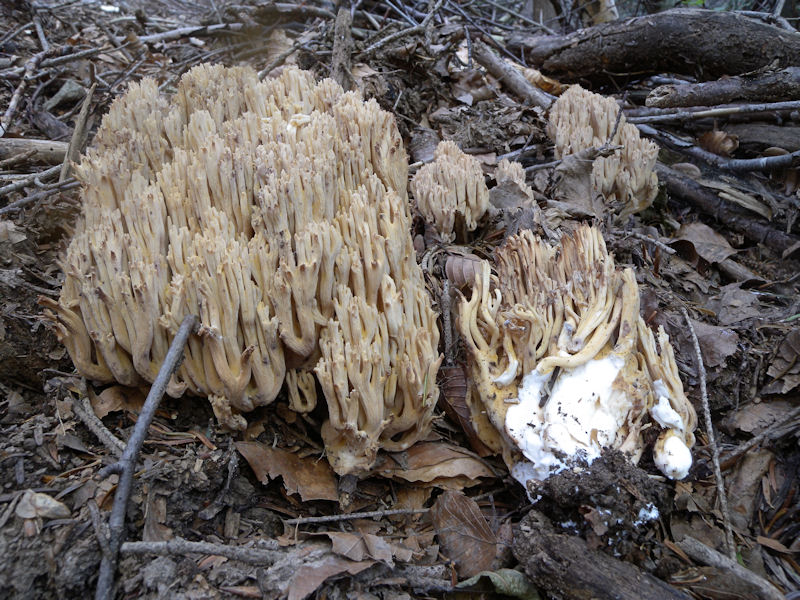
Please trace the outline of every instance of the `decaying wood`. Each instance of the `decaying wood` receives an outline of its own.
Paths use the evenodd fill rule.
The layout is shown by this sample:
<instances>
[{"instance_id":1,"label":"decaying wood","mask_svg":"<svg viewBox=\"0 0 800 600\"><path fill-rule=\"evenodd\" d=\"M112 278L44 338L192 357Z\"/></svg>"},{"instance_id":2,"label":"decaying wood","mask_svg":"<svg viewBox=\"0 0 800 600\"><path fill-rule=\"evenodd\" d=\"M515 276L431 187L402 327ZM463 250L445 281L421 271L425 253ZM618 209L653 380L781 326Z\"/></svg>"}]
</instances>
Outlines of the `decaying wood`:
<instances>
[{"instance_id":1,"label":"decaying wood","mask_svg":"<svg viewBox=\"0 0 800 600\"><path fill-rule=\"evenodd\" d=\"M554 533L545 517L532 510L522 521L514 540L513 553L524 567L526 574L539 589L554 597L567 598L591 598L599 600L664 600L675 599L688 600L689 596L627 562L622 561L588 547L587 543L579 537Z\"/></svg>"},{"instance_id":2,"label":"decaying wood","mask_svg":"<svg viewBox=\"0 0 800 600\"><path fill-rule=\"evenodd\" d=\"M554 101L554 97L533 85L514 67L496 54L484 44L478 41L474 45L473 51L476 60L511 91L525 101L547 110Z\"/></svg>"},{"instance_id":3,"label":"decaying wood","mask_svg":"<svg viewBox=\"0 0 800 600\"><path fill-rule=\"evenodd\" d=\"M660 163L655 168L660 181L665 184L669 193L675 195L723 223L732 230L740 232L751 241L764 244L781 254L800 243L800 238L776 229L767 222L754 216L752 212L733 205L722 199L716 194L693 180Z\"/></svg>"},{"instance_id":4,"label":"decaying wood","mask_svg":"<svg viewBox=\"0 0 800 600\"><path fill-rule=\"evenodd\" d=\"M510 50L524 53L528 61L550 76L566 80L586 79L592 81L607 81L610 76L629 74L639 76L650 73L668 72L690 74L704 80L754 71L770 65L779 68L800 64L800 33L792 32L734 13L695 9L673 9L662 13L602 24L561 36L514 36L509 41Z\"/></svg>"},{"instance_id":5,"label":"decaying wood","mask_svg":"<svg viewBox=\"0 0 800 600\"><path fill-rule=\"evenodd\" d=\"M725 125L723 129L728 133L737 136L741 147L751 144L756 144L767 147L780 147L792 153L800 149L800 127L788 125L779 126L767 123L735 123Z\"/></svg>"},{"instance_id":6,"label":"decaying wood","mask_svg":"<svg viewBox=\"0 0 800 600\"><path fill-rule=\"evenodd\" d=\"M352 25L352 18L349 8L343 6L338 9L335 24L331 66L331 77L346 90L352 89L355 83L351 73L351 56L353 48L353 43L351 27Z\"/></svg>"},{"instance_id":7,"label":"decaying wood","mask_svg":"<svg viewBox=\"0 0 800 600\"><path fill-rule=\"evenodd\" d=\"M24 154L34 151L28 161L35 164L49 164L53 165L62 163L64 159L68 146L67 142L36 139L16 138L8 138L4 137L0 139L0 160L6 160L20 154Z\"/></svg>"},{"instance_id":8,"label":"decaying wood","mask_svg":"<svg viewBox=\"0 0 800 600\"><path fill-rule=\"evenodd\" d=\"M709 106L738 101L749 102L771 102L794 99L800 96L800 67L789 67L782 70L749 76L726 77L713 81L697 83L673 84L660 86L651 91L646 100L647 106L664 108L690 106Z\"/></svg>"}]
</instances>

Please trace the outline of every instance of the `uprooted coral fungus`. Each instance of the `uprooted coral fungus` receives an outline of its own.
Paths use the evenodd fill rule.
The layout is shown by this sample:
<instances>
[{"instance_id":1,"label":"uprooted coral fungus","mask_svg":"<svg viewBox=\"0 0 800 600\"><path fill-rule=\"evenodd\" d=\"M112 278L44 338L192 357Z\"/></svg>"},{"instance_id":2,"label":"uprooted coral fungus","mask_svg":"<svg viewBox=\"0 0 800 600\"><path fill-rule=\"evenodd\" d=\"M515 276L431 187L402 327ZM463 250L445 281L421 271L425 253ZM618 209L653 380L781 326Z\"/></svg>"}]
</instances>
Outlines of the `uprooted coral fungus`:
<instances>
[{"instance_id":1,"label":"uprooted coral fungus","mask_svg":"<svg viewBox=\"0 0 800 600\"><path fill-rule=\"evenodd\" d=\"M669 341L662 329L658 333L658 343L639 315L638 287L632 269L617 270L598 229L582 225L572 234L564 236L556 248L526 230L510 238L495 252L497 275L491 275L488 261L474 284L470 300L462 299L459 309L459 327L470 353L470 368L477 388L469 400L473 422L481 439L496 452L502 452L514 476L522 482L539 481L568 466L597 458L604 448L621 449L637 462L644 448L642 429L649 416L664 429L654 449L656 465L675 480L685 477L690 466L696 416L693 407L684 394Z\"/></svg>"},{"instance_id":2,"label":"uprooted coral fungus","mask_svg":"<svg viewBox=\"0 0 800 600\"><path fill-rule=\"evenodd\" d=\"M242 413L274 400L286 379L292 408L310 411L316 402L315 375L327 401L329 417L322 430L329 460L340 475L369 469L379 448L405 449L428 431L437 396L435 377L439 362L436 320L413 252L407 196L407 160L392 116L328 79L316 84L309 73L289 68L277 78L260 82L252 69L201 65L183 76L172 99L162 96L154 80L143 80L114 102L76 173L83 186L83 217L64 259L65 280L59 302L44 301L79 372L94 381L135 385L153 380L183 317L194 312L202 324L185 349L185 360L170 382L168 393L207 396L220 422L239 430L247 424Z\"/></svg>"}]
</instances>

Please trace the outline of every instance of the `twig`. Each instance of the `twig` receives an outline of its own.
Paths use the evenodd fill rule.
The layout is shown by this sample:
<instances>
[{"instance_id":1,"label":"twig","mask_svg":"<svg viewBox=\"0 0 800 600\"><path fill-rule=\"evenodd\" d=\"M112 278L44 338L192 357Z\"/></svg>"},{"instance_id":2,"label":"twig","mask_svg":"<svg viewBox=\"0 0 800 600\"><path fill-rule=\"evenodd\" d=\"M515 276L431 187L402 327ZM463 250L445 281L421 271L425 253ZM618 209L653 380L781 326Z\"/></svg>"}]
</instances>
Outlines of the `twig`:
<instances>
[{"instance_id":1,"label":"twig","mask_svg":"<svg viewBox=\"0 0 800 600\"><path fill-rule=\"evenodd\" d=\"M50 45L47 40L41 20L40 14L36 14L33 18L33 21L36 33L43 51L47 51L50 49Z\"/></svg>"},{"instance_id":2,"label":"twig","mask_svg":"<svg viewBox=\"0 0 800 600\"><path fill-rule=\"evenodd\" d=\"M86 426L98 439L107 448L117 457L121 457L125 448L125 444L105 427L101 420L97 417L93 409L89 400L88 395L82 394L83 396L80 404L76 403L73 406L73 411ZM85 389L85 380L81 387Z\"/></svg>"},{"instance_id":3,"label":"twig","mask_svg":"<svg viewBox=\"0 0 800 600\"><path fill-rule=\"evenodd\" d=\"M50 168L44 171L33 173L26 177L16 182L0 188L0 198L1 198L9 194L22 189L32 184L41 183L41 181L55 176L61 171L61 164Z\"/></svg>"},{"instance_id":4,"label":"twig","mask_svg":"<svg viewBox=\"0 0 800 600\"><path fill-rule=\"evenodd\" d=\"M345 6L341 6L338 11L335 22L334 31L334 38L332 51L331 72L331 77L347 91L353 88L354 81L351 71L351 56L353 47L352 28L352 17L349 8Z\"/></svg>"},{"instance_id":5,"label":"twig","mask_svg":"<svg viewBox=\"0 0 800 600\"><path fill-rule=\"evenodd\" d=\"M731 467L740 456L744 454L770 436L784 425L799 417L800 417L800 406L793 409L782 418L777 420L758 434L746 442L740 445L725 457L723 462L722 467L726 469Z\"/></svg>"},{"instance_id":6,"label":"twig","mask_svg":"<svg viewBox=\"0 0 800 600\"><path fill-rule=\"evenodd\" d=\"M430 512L428 508L422 508L420 509L392 509L366 512L330 515L315 517L302 517L287 520L283 522L288 525L311 524L316 523L333 522L356 519L381 517L395 515L406 515L424 513Z\"/></svg>"},{"instance_id":7,"label":"twig","mask_svg":"<svg viewBox=\"0 0 800 600\"><path fill-rule=\"evenodd\" d=\"M776 111L787 111L800 109L800 101L783 101L785 102L750 104L742 104L723 106L713 108L703 107L685 107L677 110L671 109L652 108L648 109L637 108L626 112L626 121L635 124L646 124L694 120L708 118L713 118L735 114L743 114Z\"/></svg>"},{"instance_id":8,"label":"twig","mask_svg":"<svg viewBox=\"0 0 800 600\"><path fill-rule=\"evenodd\" d=\"M451 309L450 286L450 281L445 277L442 283L442 289L440 303L442 318L442 325L444 341L444 357L445 366L452 366L453 362L453 354L452 350L453 342L453 335L451 321Z\"/></svg>"},{"instance_id":9,"label":"twig","mask_svg":"<svg viewBox=\"0 0 800 600\"><path fill-rule=\"evenodd\" d=\"M22 96L28 85L35 77L35 73L38 69L40 64L52 49L48 49L40 52L32 56L24 65L24 73L22 79L13 93L7 109L0 122L0 137L4 136L16 116Z\"/></svg>"},{"instance_id":10,"label":"twig","mask_svg":"<svg viewBox=\"0 0 800 600\"><path fill-rule=\"evenodd\" d=\"M21 163L24 163L36 155L36 149L31 149L14 155L0 161L0 169L7 169Z\"/></svg>"},{"instance_id":11,"label":"twig","mask_svg":"<svg viewBox=\"0 0 800 600\"><path fill-rule=\"evenodd\" d=\"M151 387L131 436L121 458L117 462L102 468L97 477L104 478L114 473L120 476L109 520L110 537L109 542L109 555L102 558L95 596L95 600L112 600L115 575L119 553L125 533L125 520L128 502L131 494L136 461L156 411L164 394L170 379L182 359L185 345L189 336L196 327L197 319L194 315L188 315L184 319L169 349L157 376Z\"/></svg>"},{"instance_id":12,"label":"twig","mask_svg":"<svg viewBox=\"0 0 800 600\"><path fill-rule=\"evenodd\" d=\"M511 15L516 17L526 23L535 27L542 29L547 33L551 35L557 35L556 32L543 24L531 19L520 13L515 11L500 3L493 0L484 0L490 5Z\"/></svg>"},{"instance_id":13,"label":"twig","mask_svg":"<svg viewBox=\"0 0 800 600\"><path fill-rule=\"evenodd\" d=\"M244 23L236 23L224 24L219 24L204 26L194 26L184 27L165 32L139 37L139 41L143 43L151 43L171 41L190 36L194 37L204 35L210 35L223 32L234 32L239 31L244 28Z\"/></svg>"},{"instance_id":14,"label":"twig","mask_svg":"<svg viewBox=\"0 0 800 600\"><path fill-rule=\"evenodd\" d=\"M86 94L84 99L78 116L75 121L75 125L64 160L61 166L59 177L59 182L65 181L69 176L72 162L78 160L78 156L83 146L85 128L88 117L92 99L97 86L94 82Z\"/></svg>"},{"instance_id":15,"label":"twig","mask_svg":"<svg viewBox=\"0 0 800 600\"><path fill-rule=\"evenodd\" d=\"M415 34L424 31L433 17L443 4L444 0L437 0L435 5L420 24L398 31L383 38L362 51L359 55L359 60L364 60L376 52L384 46L396 40L406 36Z\"/></svg>"},{"instance_id":16,"label":"twig","mask_svg":"<svg viewBox=\"0 0 800 600\"><path fill-rule=\"evenodd\" d=\"M707 393L706 380L706 372L698 339L687 310L682 306L681 308L694 348L700 384L700 391L707 436L711 448L715 479L726 538L726 543L729 556L735 560L736 552L730 519L724 481L720 468L719 449L716 442Z\"/></svg>"},{"instance_id":17,"label":"twig","mask_svg":"<svg viewBox=\"0 0 800 600\"><path fill-rule=\"evenodd\" d=\"M481 41L475 41L473 48L475 59L496 78L514 93L525 101L547 110L556 98L528 82L519 70L497 55Z\"/></svg>"},{"instance_id":18,"label":"twig","mask_svg":"<svg viewBox=\"0 0 800 600\"><path fill-rule=\"evenodd\" d=\"M94 531L103 556L110 556L110 549L108 545L109 537L108 529L106 524L102 519L97 505L94 499L90 499L87 503Z\"/></svg>"},{"instance_id":19,"label":"twig","mask_svg":"<svg viewBox=\"0 0 800 600\"><path fill-rule=\"evenodd\" d=\"M271 71L279 66L290 56L303 46L303 43L295 42L292 46L280 54L269 64L263 69L258 72L258 76L259 80L264 79ZM307 40L307 43L313 40Z\"/></svg>"},{"instance_id":20,"label":"twig","mask_svg":"<svg viewBox=\"0 0 800 600\"><path fill-rule=\"evenodd\" d=\"M788 154L754 159L728 159L707 151L692 143L666 132L661 131L646 125L636 125L642 133L659 141L681 152L699 159L716 167L736 172L771 171L789 168L800 163L800 150Z\"/></svg>"},{"instance_id":21,"label":"twig","mask_svg":"<svg viewBox=\"0 0 800 600\"><path fill-rule=\"evenodd\" d=\"M34 202L38 201L58 192L65 191L78 187L80 183L73 179L68 179L62 183L56 184L46 189L27 196L11 203L0 209L0 215L15 212ZM60 169L60 166L54 168Z\"/></svg>"},{"instance_id":22,"label":"twig","mask_svg":"<svg viewBox=\"0 0 800 600\"><path fill-rule=\"evenodd\" d=\"M783 600L784 596L769 582L741 565L733 559L727 557L692 537L687 536L675 544L693 559L729 573L731 575L754 586L762 592L758 596L765 600Z\"/></svg>"},{"instance_id":23,"label":"twig","mask_svg":"<svg viewBox=\"0 0 800 600\"><path fill-rule=\"evenodd\" d=\"M638 232L628 232L627 235L641 240L654 245L660 249L664 252L669 255L675 254L676 250L673 248L656 239Z\"/></svg>"},{"instance_id":24,"label":"twig","mask_svg":"<svg viewBox=\"0 0 800 600\"><path fill-rule=\"evenodd\" d=\"M268 549L249 548L206 542L193 542L177 537L167 541L157 542L125 542L121 547L121 552L125 554L183 555L188 554L218 555L250 564L265 565L270 565L280 559L285 557L287 553L279 550L277 542L273 542Z\"/></svg>"}]
</instances>

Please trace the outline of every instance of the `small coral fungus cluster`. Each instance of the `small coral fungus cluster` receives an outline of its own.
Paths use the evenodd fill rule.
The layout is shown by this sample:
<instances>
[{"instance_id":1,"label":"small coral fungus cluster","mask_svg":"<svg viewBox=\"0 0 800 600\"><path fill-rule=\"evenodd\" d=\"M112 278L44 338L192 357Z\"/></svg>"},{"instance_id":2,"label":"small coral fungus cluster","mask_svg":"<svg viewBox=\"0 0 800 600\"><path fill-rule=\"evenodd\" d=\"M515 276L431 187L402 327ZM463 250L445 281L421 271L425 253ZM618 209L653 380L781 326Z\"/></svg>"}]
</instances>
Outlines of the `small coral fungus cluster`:
<instances>
[{"instance_id":1,"label":"small coral fungus cluster","mask_svg":"<svg viewBox=\"0 0 800 600\"><path fill-rule=\"evenodd\" d=\"M202 326L186 347L185 359L167 389L172 396L188 393L209 397L219 421L235 429L246 427L242 413L273 401L286 381L293 408L304 412L316 406L316 378L327 402L329 418L321 429L330 462L341 475L369 469L379 448L404 450L428 431L437 396L438 328L413 251L407 195L407 160L393 116L328 80L316 84L311 74L290 68L277 78L260 83L252 69L200 66L185 74L172 98L163 97L152 79L131 86L106 115L94 144L76 171L83 186L84 214L64 261L66 277L59 302L48 302L60 335L80 373L95 381L135 385L153 380L183 317L198 314Z\"/></svg>"},{"instance_id":2,"label":"small coral fungus cluster","mask_svg":"<svg viewBox=\"0 0 800 600\"><path fill-rule=\"evenodd\" d=\"M470 351L470 365L477 392L470 397L471 414L479 436L493 451L502 452L515 477L522 482L545 479L554 472L598 457L604 448L618 448L638 460L644 444L641 432L650 415L663 429L654 451L656 464L671 478L684 478L691 463L690 447L694 444L695 410L684 395L668 336L660 329L657 340L639 315L639 293L633 270L617 269L597 228L581 226L554 247L526 230L508 239L496 252L496 275L490 274L488 262L474 284L470 300L463 299L459 311L459 329Z\"/></svg>"}]
</instances>

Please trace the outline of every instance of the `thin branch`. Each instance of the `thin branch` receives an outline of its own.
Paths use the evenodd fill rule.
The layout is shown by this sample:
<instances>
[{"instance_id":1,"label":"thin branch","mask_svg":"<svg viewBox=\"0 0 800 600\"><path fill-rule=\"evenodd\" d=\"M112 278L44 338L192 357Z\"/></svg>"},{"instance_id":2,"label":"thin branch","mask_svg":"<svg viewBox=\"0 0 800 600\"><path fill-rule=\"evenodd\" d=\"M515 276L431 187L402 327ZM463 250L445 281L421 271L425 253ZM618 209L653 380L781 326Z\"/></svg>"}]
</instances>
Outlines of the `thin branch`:
<instances>
[{"instance_id":1,"label":"thin branch","mask_svg":"<svg viewBox=\"0 0 800 600\"><path fill-rule=\"evenodd\" d=\"M358 57L362 61L369 57L383 47L388 44L398 39L424 31L433 17L443 4L444 0L437 0L437 2L422 22L418 25L403 29L385 37L373 44L361 52Z\"/></svg>"},{"instance_id":2,"label":"thin branch","mask_svg":"<svg viewBox=\"0 0 800 600\"><path fill-rule=\"evenodd\" d=\"M73 404L73 411L86 426L98 439L107 448L117 457L121 457L125 448L125 443L108 430L102 422L96 415L87 395L82 394L82 402ZM85 389L85 380L81 387Z\"/></svg>"},{"instance_id":3,"label":"thin branch","mask_svg":"<svg viewBox=\"0 0 800 600\"><path fill-rule=\"evenodd\" d=\"M764 171L773 171L793 167L800 163L800 150L785 155L766 157L755 159L729 159L707 151L692 143L666 132L661 131L646 125L636 125L642 133L653 138L679 151L722 169L739 172Z\"/></svg>"},{"instance_id":4,"label":"thin branch","mask_svg":"<svg viewBox=\"0 0 800 600\"><path fill-rule=\"evenodd\" d=\"M532 105L548 109L554 100L553 96L531 84L520 71L496 54L480 41L476 41L473 45L474 58L490 73L516 95Z\"/></svg>"},{"instance_id":5,"label":"thin branch","mask_svg":"<svg viewBox=\"0 0 800 600\"><path fill-rule=\"evenodd\" d=\"M51 178L59 174L61 170L61 165L57 165L46 170L39 172L33 173L28 176L13 183L0 188L0 198L4 197L11 193L18 191L32 184L40 183L44 180Z\"/></svg>"},{"instance_id":6,"label":"thin branch","mask_svg":"<svg viewBox=\"0 0 800 600\"><path fill-rule=\"evenodd\" d=\"M125 520L128 502L131 494L133 478L137 459L152 421L171 377L182 359L185 345L190 335L196 328L197 317L188 314L184 319L169 349L157 376L151 387L133 431L123 454L119 461L102 469L98 474L101 479L115 472L120 476L109 520L110 537L109 542L109 555L102 558L95 596L95 600L112 600L115 576L120 549L125 535Z\"/></svg>"},{"instance_id":7,"label":"thin branch","mask_svg":"<svg viewBox=\"0 0 800 600\"><path fill-rule=\"evenodd\" d=\"M6 111L0 121L0 137L5 135L14 119L19 108L19 104L28 85L35 77L35 73L39 68L40 64L53 49L47 49L32 56L24 65L24 73L22 79L13 93Z\"/></svg>"},{"instance_id":8,"label":"thin branch","mask_svg":"<svg viewBox=\"0 0 800 600\"><path fill-rule=\"evenodd\" d=\"M163 556L170 555L176 555L197 554L222 556L249 564L264 565L271 565L288 554L279 550L277 542L270 544L270 548L266 549L252 548L205 542L193 542L177 537L167 541L155 542L125 542L120 549L123 554L154 554Z\"/></svg>"},{"instance_id":9,"label":"thin branch","mask_svg":"<svg viewBox=\"0 0 800 600\"><path fill-rule=\"evenodd\" d=\"M29 195L0 208L0 215L16 212L29 204L45 198L56 193L69 190L77 187L81 184L73 179L68 179L63 182L47 187L47 189ZM54 168L61 169L60 165Z\"/></svg>"},{"instance_id":10,"label":"thin branch","mask_svg":"<svg viewBox=\"0 0 800 600\"><path fill-rule=\"evenodd\" d=\"M761 591L759 597L765 600L783 600L784 596L769 582L741 565L736 560L727 557L692 537L687 536L675 544L693 559L726 572L735 577L752 585Z\"/></svg>"},{"instance_id":11,"label":"thin branch","mask_svg":"<svg viewBox=\"0 0 800 600\"><path fill-rule=\"evenodd\" d=\"M406 515L424 513L430 512L428 508L422 508L420 509L392 509L366 512L342 514L321 516L317 517L301 517L284 521L285 524L292 525L333 522L356 519L369 518L377 518L394 515Z\"/></svg>"},{"instance_id":12,"label":"thin branch","mask_svg":"<svg viewBox=\"0 0 800 600\"><path fill-rule=\"evenodd\" d=\"M59 175L59 182L65 181L69 176L72 162L77 161L82 148L85 137L84 134L90 108L94 93L97 87L97 83L93 83L85 96L78 116L75 121L75 126L69 144Z\"/></svg>"},{"instance_id":13,"label":"thin branch","mask_svg":"<svg viewBox=\"0 0 800 600\"><path fill-rule=\"evenodd\" d=\"M686 107L679 109L669 109L653 108L647 109L637 108L626 112L626 118L627 122L639 125L644 124L687 121L708 118L714 118L736 114L745 114L776 111L788 111L800 109L800 101L784 101L784 102L749 104L740 104L710 108L706 107Z\"/></svg>"},{"instance_id":14,"label":"thin branch","mask_svg":"<svg viewBox=\"0 0 800 600\"><path fill-rule=\"evenodd\" d=\"M724 480L721 472L719 456L719 449L716 442L707 392L707 385L706 372L698 339L687 310L683 307L681 308L694 348L700 384L701 401L703 409L706 431L711 449L716 485L725 532L727 549L730 557L735 560L736 556L736 551L730 519Z\"/></svg>"}]
</instances>

